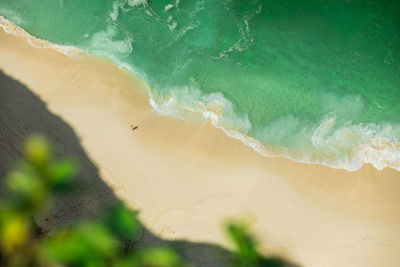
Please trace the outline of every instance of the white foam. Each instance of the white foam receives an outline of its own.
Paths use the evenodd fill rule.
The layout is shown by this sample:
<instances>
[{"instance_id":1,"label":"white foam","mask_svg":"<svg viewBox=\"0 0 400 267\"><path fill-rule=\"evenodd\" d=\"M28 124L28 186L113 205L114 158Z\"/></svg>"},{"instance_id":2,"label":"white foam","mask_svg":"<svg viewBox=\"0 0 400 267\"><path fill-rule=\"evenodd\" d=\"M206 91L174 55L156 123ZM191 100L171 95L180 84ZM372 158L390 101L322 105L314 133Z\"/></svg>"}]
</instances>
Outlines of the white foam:
<instances>
[{"instance_id":1,"label":"white foam","mask_svg":"<svg viewBox=\"0 0 400 267\"><path fill-rule=\"evenodd\" d=\"M400 170L400 144L399 140L400 132L400 126L387 124L379 125L372 123L346 126L332 131L330 129L335 126L336 120L334 117L328 117L316 128L312 138L312 142L316 149L328 155L334 155L337 162L333 161L328 165L333 165L338 168L344 168L350 170L356 170L362 167L363 164L368 163L372 164L376 168L380 170L386 167L389 167Z\"/></svg>"},{"instance_id":2,"label":"white foam","mask_svg":"<svg viewBox=\"0 0 400 267\"><path fill-rule=\"evenodd\" d=\"M173 8L175 6L171 4L167 4L164 8L165 11L167 11Z\"/></svg>"},{"instance_id":3,"label":"white foam","mask_svg":"<svg viewBox=\"0 0 400 267\"><path fill-rule=\"evenodd\" d=\"M168 26L170 30L174 30L177 26L178 25L177 21L173 20L173 16L169 16L167 20L167 24L168 22L167 26Z\"/></svg>"},{"instance_id":4,"label":"white foam","mask_svg":"<svg viewBox=\"0 0 400 267\"><path fill-rule=\"evenodd\" d=\"M142 5L147 5L147 0L117 0L113 2L113 8L109 15L112 21L116 21L118 18L120 9L122 9L125 11L129 11L130 9L123 8L125 7L123 6L134 7Z\"/></svg>"},{"instance_id":5,"label":"white foam","mask_svg":"<svg viewBox=\"0 0 400 267\"><path fill-rule=\"evenodd\" d=\"M147 4L147 0L128 0L128 4L129 6L133 6L146 5Z\"/></svg>"},{"instance_id":6,"label":"white foam","mask_svg":"<svg viewBox=\"0 0 400 267\"><path fill-rule=\"evenodd\" d=\"M133 49L133 42L132 38L128 37L122 40L114 40L117 34L117 30L114 26L108 25L106 30L95 33L92 37L90 43L91 48L97 50L103 50L108 51L112 53L125 54L130 54Z\"/></svg>"},{"instance_id":7,"label":"white foam","mask_svg":"<svg viewBox=\"0 0 400 267\"><path fill-rule=\"evenodd\" d=\"M220 93L215 93L207 95L202 95L199 89L185 86L180 88L174 88L169 92L173 92L171 96L163 96L157 95L153 92L150 92L150 104L159 114L184 120L192 122L194 121L201 122L210 122L214 127L222 129L228 136L239 140L261 155L270 157L279 156L266 149L264 145L259 141L241 132L248 132L251 128L251 124L247 116L238 117L234 112L232 103L228 100Z\"/></svg>"},{"instance_id":8,"label":"white foam","mask_svg":"<svg viewBox=\"0 0 400 267\"><path fill-rule=\"evenodd\" d=\"M352 171L360 169L365 163L369 163L379 170L389 167L400 171L400 125L377 125L373 123L354 125L333 130L336 121L336 117L328 117L324 120L314 129L311 139L311 143L320 154L304 151L300 153L295 153L288 149L272 149L256 139L247 135L252 126L247 116L237 116L234 112L232 103L220 93L215 93L207 95L203 95L200 90L195 87L182 86L171 89L171 96L163 96L149 90L149 100L152 107L160 114L186 120L204 122L208 121L214 126L223 130L228 136L240 140L261 155L269 157L279 156L300 162L325 165L330 167ZM54 49L68 56L79 56L83 51L75 47L54 44L34 37L0 15L0 26L6 33L22 37L28 41L31 46L42 49L49 48ZM140 73L129 65L122 62L112 54L101 51L97 44L104 41L107 45L122 45L115 51L124 53L132 51L131 41L128 45L121 40L111 40L116 35L114 30L107 29L91 39L99 50L85 52L105 56L122 68L126 69L142 78L146 82L146 77L144 73ZM358 140L356 144L347 141L350 140ZM329 155L335 155L330 159ZM319 154L328 155L324 157ZM339 154L344 151L348 152Z\"/></svg>"},{"instance_id":9,"label":"white foam","mask_svg":"<svg viewBox=\"0 0 400 267\"><path fill-rule=\"evenodd\" d=\"M6 33L20 37L25 38L32 47L37 48L44 49L49 48L54 49L70 57L76 56L82 53L82 51L75 47L55 44L44 40L39 39L31 35L16 25L12 22L6 19L2 16L0 16L0 26Z\"/></svg>"},{"instance_id":10,"label":"white foam","mask_svg":"<svg viewBox=\"0 0 400 267\"><path fill-rule=\"evenodd\" d=\"M239 116L235 114L232 103L224 97L222 93L214 93L206 95L203 95L201 91L193 85L191 86L179 86L173 87L168 90L169 96L160 95L155 92L150 92L150 100L152 107L161 114L168 116L191 121L203 122L210 121L215 127L223 127L230 130L237 129L243 132L248 132L251 128L251 124L247 116Z\"/></svg>"},{"instance_id":11,"label":"white foam","mask_svg":"<svg viewBox=\"0 0 400 267\"><path fill-rule=\"evenodd\" d=\"M247 117L239 117L234 114L232 103L218 93L202 95L200 90L192 87L183 86L169 89L170 96L161 96L150 91L150 104L159 114L193 122L209 122L214 126L221 129L229 136L239 140L263 156L272 157L278 156L304 163L319 164L338 169L345 169L349 171L355 171L361 168L365 163L369 163L379 170L389 167L400 171L400 144L395 132L400 133L399 128L394 129L389 125L382 127L374 124L354 125L337 129L333 133L329 132L336 122L335 117L328 117L315 127L310 142L315 147L311 151L295 151L284 148L270 148L258 140L245 134L253 127ZM359 141L355 144L348 142L355 138Z\"/></svg>"},{"instance_id":12,"label":"white foam","mask_svg":"<svg viewBox=\"0 0 400 267\"><path fill-rule=\"evenodd\" d=\"M22 17L22 16L14 11L9 9L3 8L0 7L0 14L1 14L6 17L10 20L14 22L16 24L21 26L22 25L26 23L26 22Z\"/></svg>"},{"instance_id":13,"label":"white foam","mask_svg":"<svg viewBox=\"0 0 400 267\"><path fill-rule=\"evenodd\" d=\"M113 8L109 15L112 21L116 21L118 18L119 14L119 10L121 6L121 2L117 0L113 2Z\"/></svg>"},{"instance_id":14,"label":"white foam","mask_svg":"<svg viewBox=\"0 0 400 267\"><path fill-rule=\"evenodd\" d=\"M245 15L243 21L241 22L237 21L236 23L238 32L240 33L240 38L232 45L228 48L220 52L218 57L216 57L216 59L220 58L220 59L228 57L228 55L232 52L242 52L249 49L250 45L254 42L254 37L252 37L250 30L249 22L257 15L261 13L262 9L262 4L260 4L254 12L248 15Z\"/></svg>"}]
</instances>

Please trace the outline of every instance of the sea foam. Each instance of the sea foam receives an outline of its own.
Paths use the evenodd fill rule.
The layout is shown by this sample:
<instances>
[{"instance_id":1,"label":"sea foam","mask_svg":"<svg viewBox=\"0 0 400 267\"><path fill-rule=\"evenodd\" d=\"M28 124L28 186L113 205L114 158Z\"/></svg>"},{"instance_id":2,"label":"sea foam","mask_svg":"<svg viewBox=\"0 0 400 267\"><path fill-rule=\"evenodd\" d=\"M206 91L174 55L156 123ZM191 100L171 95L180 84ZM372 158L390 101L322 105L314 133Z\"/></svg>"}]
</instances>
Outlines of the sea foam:
<instances>
[{"instance_id":1,"label":"sea foam","mask_svg":"<svg viewBox=\"0 0 400 267\"><path fill-rule=\"evenodd\" d=\"M117 0L113 2L112 10L109 15L112 21L116 21L117 20L119 15L120 9L127 11L127 9L123 7L126 7L124 6L133 7L141 5L145 5L147 4L147 0Z\"/></svg>"},{"instance_id":2,"label":"sea foam","mask_svg":"<svg viewBox=\"0 0 400 267\"><path fill-rule=\"evenodd\" d=\"M221 93L204 94L194 86L178 86L169 90L169 95L162 95L153 90L148 90L150 104L159 114L193 122L198 122L202 123L209 122L214 126L221 129L229 136L239 140L261 155L268 157L274 157L279 156L300 162L326 165L330 167L352 171L360 169L365 163L369 163L379 170L389 167L400 171L400 144L396 133L400 133L400 126L387 124L383 125L378 125L371 123L346 126L330 131L336 123L336 117L328 117L311 128L312 134L309 141L316 151L295 151L279 147L269 146L248 134L252 128L252 124L247 116L240 116L235 113L232 103ZM84 52L107 57L121 68L126 69L142 78L149 85L148 79L145 74L140 72L130 65L123 62L112 53L104 53L96 49L99 43L108 38L108 45L116 44L120 46L113 52L121 53L132 52L131 41L112 40L116 33L111 28L93 35L91 41L94 50L86 49L82 50L72 46L57 45L34 37L13 23L0 16L0 25L6 33L22 37L28 41L30 45L36 48L50 48L69 56L77 56ZM348 101L363 105L356 96L352 98L341 100L345 105ZM352 143L348 140L357 140L357 143ZM331 99L336 97L327 96Z\"/></svg>"},{"instance_id":3,"label":"sea foam","mask_svg":"<svg viewBox=\"0 0 400 267\"><path fill-rule=\"evenodd\" d=\"M0 26L6 33L21 37L28 41L28 42L32 47L37 48L43 49L48 48L54 49L70 57L76 56L81 54L82 52L81 50L73 46L68 46L55 44L44 40L39 39L31 35L24 30L13 23L6 19L2 16L0 16Z\"/></svg>"},{"instance_id":4,"label":"sea foam","mask_svg":"<svg viewBox=\"0 0 400 267\"><path fill-rule=\"evenodd\" d=\"M192 87L185 86L180 88L169 88L170 95L161 95L150 91L150 104L159 114L192 122L211 123L214 127L222 129L228 136L241 141L258 153L267 157L282 157L299 162L325 165L333 168L354 171L359 170L364 164L369 163L379 170L389 167L400 171L400 143L396 136L400 131L400 126L387 124L383 127L372 123L347 126L338 128L332 132L328 132L336 122L336 117L329 117L325 119L318 125L310 126L311 137L309 141L312 145L310 150L297 151L281 147L270 146L246 134L251 130L252 126L247 116L239 116L234 112L232 103L219 93L203 95L200 90ZM358 140L352 144L351 140Z\"/></svg>"},{"instance_id":5,"label":"sea foam","mask_svg":"<svg viewBox=\"0 0 400 267\"><path fill-rule=\"evenodd\" d=\"M110 53L126 54L130 54L133 49L133 41L131 37L127 37L126 39L120 40L115 39L117 32L113 26L109 25L106 30L95 33L92 37L90 41L90 47L95 50L106 51Z\"/></svg>"}]
</instances>

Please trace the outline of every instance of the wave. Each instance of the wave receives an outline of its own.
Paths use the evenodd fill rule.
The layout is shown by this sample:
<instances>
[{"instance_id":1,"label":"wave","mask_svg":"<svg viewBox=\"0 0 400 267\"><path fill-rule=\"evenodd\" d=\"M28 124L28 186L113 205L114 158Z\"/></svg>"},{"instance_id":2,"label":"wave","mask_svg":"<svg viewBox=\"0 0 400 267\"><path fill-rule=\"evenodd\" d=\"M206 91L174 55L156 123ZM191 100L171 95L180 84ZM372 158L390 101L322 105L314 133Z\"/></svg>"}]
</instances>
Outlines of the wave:
<instances>
[{"instance_id":1,"label":"wave","mask_svg":"<svg viewBox=\"0 0 400 267\"><path fill-rule=\"evenodd\" d=\"M6 33L14 35L20 37L24 38L32 47L37 48L44 49L49 48L54 49L70 57L76 56L82 54L81 50L73 46L68 46L55 44L44 40L39 39L31 35L21 28L12 22L8 20L2 16L0 16L0 26Z\"/></svg>"},{"instance_id":2,"label":"wave","mask_svg":"<svg viewBox=\"0 0 400 267\"><path fill-rule=\"evenodd\" d=\"M102 51L107 51L110 53L112 53L128 55L132 53L133 47L133 40L131 37L121 40L114 40L117 34L116 30L113 26L109 25L105 31L101 31L94 34L93 35L90 41L90 47L95 50Z\"/></svg>"},{"instance_id":3,"label":"wave","mask_svg":"<svg viewBox=\"0 0 400 267\"><path fill-rule=\"evenodd\" d=\"M239 140L261 155L268 157L275 157L279 156L303 163L320 164L339 169L345 169L349 171L359 170L364 164L369 163L379 170L389 167L400 171L400 145L398 133L400 133L400 125L379 125L371 123L337 127L337 118L333 116L328 116L317 125L309 126L311 149L298 150L269 145L262 141L262 136L255 138L248 135L253 127L247 115L239 115L234 111L233 104L220 93L204 94L194 86L177 86L173 88L169 88L167 96L148 89L149 101L154 110L162 115L192 122L210 122L214 127L222 129L229 136ZM142 78L146 84L150 84L145 74L138 71L132 66L125 63L112 53L104 53L103 47L98 47L99 42L109 46L118 45L111 51L121 54L132 51L132 40L112 40L116 33L111 28L93 35L91 41L92 49L82 49L72 46L57 45L34 37L13 23L0 16L0 26L7 33L24 38L32 46L36 48L51 48L70 57L74 57L86 53L104 56L113 62L120 68L126 69L130 72ZM302 124L292 117L288 117L274 124L284 128L291 124L294 129ZM356 97L345 100L353 103L360 102ZM271 133L277 133L269 126L263 133L267 130ZM104 38L110 43L103 43ZM332 96L327 96L332 100Z\"/></svg>"},{"instance_id":4,"label":"wave","mask_svg":"<svg viewBox=\"0 0 400 267\"><path fill-rule=\"evenodd\" d=\"M4 14L6 16L11 20L15 22L18 25L22 25L26 23L26 22L19 14L12 10L4 8L5 7L0 7L0 14Z\"/></svg>"},{"instance_id":5,"label":"wave","mask_svg":"<svg viewBox=\"0 0 400 267\"><path fill-rule=\"evenodd\" d=\"M113 22L117 20L119 15L120 9L124 10L125 12L136 6L142 5L146 5L147 4L147 0L117 0L113 2L113 8L109 15L109 16ZM126 7L127 5L128 7L128 8Z\"/></svg>"},{"instance_id":6,"label":"wave","mask_svg":"<svg viewBox=\"0 0 400 267\"><path fill-rule=\"evenodd\" d=\"M318 125L311 127L311 137L312 149L300 151L279 147L272 147L246 134L253 127L247 116L239 116L234 112L232 103L219 93L215 93L207 95L202 95L200 89L186 86L185 87L169 88L170 95L161 95L151 92L150 103L159 114L192 122L210 122L214 127L222 129L229 136L239 140L261 155L268 157L282 157L299 162L324 165L333 168L354 171L359 170L364 164L369 163L379 170L389 167L400 171L400 144L396 133L400 133L400 125L389 125L381 126L372 123L347 126L330 131L336 123L336 117L329 117L325 119ZM282 125L290 125L289 121Z\"/></svg>"}]
</instances>

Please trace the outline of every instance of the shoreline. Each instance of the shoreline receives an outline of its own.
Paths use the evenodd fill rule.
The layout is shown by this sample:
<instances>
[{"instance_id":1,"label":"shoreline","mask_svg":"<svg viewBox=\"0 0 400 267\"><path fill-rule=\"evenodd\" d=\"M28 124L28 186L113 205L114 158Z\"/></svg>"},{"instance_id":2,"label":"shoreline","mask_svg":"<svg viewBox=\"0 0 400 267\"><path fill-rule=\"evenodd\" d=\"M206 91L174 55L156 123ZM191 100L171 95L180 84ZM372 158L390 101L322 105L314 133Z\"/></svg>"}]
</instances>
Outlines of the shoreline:
<instances>
[{"instance_id":1,"label":"shoreline","mask_svg":"<svg viewBox=\"0 0 400 267\"><path fill-rule=\"evenodd\" d=\"M374 138L351 153L350 157L343 159L336 159L333 161L327 157L325 158L310 154L310 151L290 151L290 149L282 147L277 147L273 148L251 136L245 134L234 128L227 128L219 122L223 120L221 111L226 108L222 102L229 100L224 99L220 102L212 103L212 106L217 103L217 107L211 108L207 107L211 103L196 102L196 104L200 104L201 108L197 107L194 109L189 105L178 102L172 105L184 106L173 108L172 114L163 107L164 104L176 101L174 97L161 98L156 96L157 94L151 90L137 72L128 65L120 62L112 56L99 53L93 53L85 51L73 46L59 45L37 38L33 36L17 25L0 15L0 26L5 32L25 39L33 48L48 49L53 49L69 57L78 59L82 57L90 56L97 57L118 68L125 72L141 84L140 91L146 95L152 108L161 116L171 117L179 120L183 120L189 123L196 123L185 118L192 117L196 119L197 123L210 123L216 128L221 129L228 137L239 140L245 145L251 148L257 153L265 157L274 157L288 159L295 162L308 164L321 165L340 170L344 170L352 172L362 169L364 165L373 165L378 171L389 167L400 172L400 163L392 158L397 158L397 153L391 150L400 148L400 144L394 144L385 138ZM320 124L317 128L323 127ZM387 155L387 151L392 151ZM323 124L326 124L324 119Z\"/></svg>"},{"instance_id":2,"label":"shoreline","mask_svg":"<svg viewBox=\"0 0 400 267\"><path fill-rule=\"evenodd\" d=\"M386 168L382 172L367 164L360 171L350 172L317 165L294 162L284 158L266 158L258 154L238 140L230 138L210 124L194 124L158 115L151 108L147 96L142 93L146 84L103 59L85 55L73 59L52 49L35 49L21 36L10 35L0 31L0 69L25 85L47 103L49 110L60 116L74 128L89 156L100 170L102 177L127 204L140 210L140 217L147 227L162 237L171 239L182 238L228 245L221 231L221 222L230 217L244 217L249 219L264 249L287 257L295 262L305 266L396 266L397 256L400 251L400 215L398 191L400 187L400 172ZM140 126L134 133L130 129L132 123Z\"/></svg>"}]
</instances>

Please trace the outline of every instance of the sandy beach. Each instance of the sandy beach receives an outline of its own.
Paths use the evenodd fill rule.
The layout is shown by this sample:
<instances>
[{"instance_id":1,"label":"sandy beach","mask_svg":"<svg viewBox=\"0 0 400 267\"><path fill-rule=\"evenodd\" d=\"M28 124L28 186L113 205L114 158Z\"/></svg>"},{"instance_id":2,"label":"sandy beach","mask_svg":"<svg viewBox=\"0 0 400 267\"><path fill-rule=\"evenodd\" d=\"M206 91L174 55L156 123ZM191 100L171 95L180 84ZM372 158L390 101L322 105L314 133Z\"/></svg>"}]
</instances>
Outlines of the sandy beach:
<instances>
[{"instance_id":1,"label":"sandy beach","mask_svg":"<svg viewBox=\"0 0 400 267\"><path fill-rule=\"evenodd\" d=\"M226 136L222 130L214 128L211 124L193 124L158 115L152 109L146 95L146 85L125 71L102 59L81 54L71 58L51 48L34 48L22 37L8 34L0 30L0 70L25 85L47 104L47 108L67 122L79 137L83 148L100 171L102 179L131 207L140 211L140 217L147 228L160 237L168 239L185 239L197 242L206 242L229 246L222 230L222 224L229 218L244 218L250 223L264 250L280 255L301 266L318 267L340 266L344 267L399 266L400 240L400 172L390 169L379 171L368 165L355 172L334 169L319 165L303 164L280 158L264 158L239 141ZM131 124L138 125L138 130L131 131Z\"/></svg>"}]
</instances>

